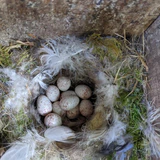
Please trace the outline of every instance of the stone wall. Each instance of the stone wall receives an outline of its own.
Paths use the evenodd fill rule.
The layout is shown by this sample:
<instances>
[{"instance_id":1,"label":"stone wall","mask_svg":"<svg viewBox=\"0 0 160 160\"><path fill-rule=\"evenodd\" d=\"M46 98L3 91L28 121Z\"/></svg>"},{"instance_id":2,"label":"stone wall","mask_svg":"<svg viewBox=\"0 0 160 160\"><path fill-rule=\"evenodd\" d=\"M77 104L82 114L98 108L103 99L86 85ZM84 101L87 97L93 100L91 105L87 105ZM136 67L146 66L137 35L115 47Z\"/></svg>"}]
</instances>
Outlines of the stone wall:
<instances>
[{"instance_id":1,"label":"stone wall","mask_svg":"<svg viewBox=\"0 0 160 160\"><path fill-rule=\"evenodd\" d=\"M68 34L73 35L81 35L93 32L97 32L101 34L112 34L116 33L123 34L124 29L129 34L134 35L138 35L142 33L153 21L158 16L160 8L159 0L80 0L17 0L0 0L0 43L5 44L11 39L21 39L25 38L29 34L35 35L37 37L48 38L52 38L56 36L64 35Z\"/></svg>"}]
</instances>

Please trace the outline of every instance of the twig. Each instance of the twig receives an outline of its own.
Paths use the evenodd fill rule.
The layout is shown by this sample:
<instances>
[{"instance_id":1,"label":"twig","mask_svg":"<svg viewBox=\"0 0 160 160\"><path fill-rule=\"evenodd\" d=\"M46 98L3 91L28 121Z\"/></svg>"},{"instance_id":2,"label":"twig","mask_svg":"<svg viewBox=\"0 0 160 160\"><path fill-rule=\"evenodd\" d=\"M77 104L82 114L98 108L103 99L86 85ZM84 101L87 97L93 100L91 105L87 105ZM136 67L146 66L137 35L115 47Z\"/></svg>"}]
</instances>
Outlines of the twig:
<instances>
[{"instance_id":1,"label":"twig","mask_svg":"<svg viewBox=\"0 0 160 160\"><path fill-rule=\"evenodd\" d=\"M123 39L124 39L124 36L121 35L117 33L114 34ZM130 44L132 43L130 42L126 39L125 38L126 42L128 42Z\"/></svg>"},{"instance_id":2,"label":"twig","mask_svg":"<svg viewBox=\"0 0 160 160\"><path fill-rule=\"evenodd\" d=\"M34 43L32 42L26 41L28 42L24 42L17 40L19 41L15 41L18 43L22 45L29 46L34 46Z\"/></svg>"},{"instance_id":3,"label":"twig","mask_svg":"<svg viewBox=\"0 0 160 160\"><path fill-rule=\"evenodd\" d=\"M144 54L145 49L145 45L144 38L144 32L143 30L142 39L142 43L143 47L142 51Z\"/></svg>"},{"instance_id":4,"label":"twig","mask_svg":"<svg viewBox=\"0 0 160 160\"><path fill-rule=\"evenodd\" d=\"M115 77L114 82L115 84L118 78L119 73L123 65L123 63L127 60L124 60L118 70Z\"/></svg>"},{"instance_id":5,"label":"twig","mask_svg":"<svg viewBox=\"0 0 160 160\"><path fill-rule=\"evenodd\" d=\"M137 53L139 55L138 58L141 62L142 64L145 68L148 73L148 67L144 60L143 60L142 56L141 56Z\"/></svg>"},{"instance_id":6,"label":"twig","mask_svg":"<svg viewBox=\"0 0 160 160\"><path fill-rule=\"evenodd\" d=\"M133 93L138 83L138 80L136 80L136 82L133 87L132 91L124 98L126 98Z\"/></svg>"}]
</instances>

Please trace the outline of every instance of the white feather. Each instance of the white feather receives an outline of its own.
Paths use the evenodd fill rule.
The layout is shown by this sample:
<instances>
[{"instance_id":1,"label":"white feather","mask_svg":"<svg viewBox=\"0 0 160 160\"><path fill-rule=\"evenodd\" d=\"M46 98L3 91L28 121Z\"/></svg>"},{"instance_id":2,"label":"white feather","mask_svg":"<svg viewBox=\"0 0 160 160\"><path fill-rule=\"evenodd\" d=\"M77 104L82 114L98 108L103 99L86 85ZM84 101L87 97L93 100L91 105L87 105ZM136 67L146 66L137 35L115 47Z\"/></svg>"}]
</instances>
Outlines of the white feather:
<instances>
[{"instance_id":1,"label":"white feather","mask_svg":"<svg viewBox=\"0 0 160 160\"><path fill-rule=\"evenodd\" d=\"M49 74L53 76L57 74L65 66L70 63L72 56L74 56L86 50L88 47L77 39L69 37L67 42L67 38L61 37L65 39L62 40L61 38L61 42L52 41L48 41L47 45L45 45L37 52L42 53L47 53L43 55L42 54L40 61L41 59L41 62L44 67L44 72Z\"/></svg>"},{"instance_id":2,"label":"white feather","mask_svg":"<svg viewBox=\"0 0 160 160\"><path fill-rule=\"evenodd\" d=\"M151 152L153 156L154 155L158 158L160 158L160 127L159 129L160 123L160 108L155 108L153 105L152 107L148 101L148 118L147 120L148 126L144 131L144 133L148 139L150 143L151 148Z\"/></svg>"},{"instance_id":3,"label":"white feather","mask_svg":"<svg viewBox=\"0 0 160 160\"><path fill-rule=\"evenodd\" d=\"M125 134L126 128L126 124L125 124L120 121L119 122L118 115L115 111L114 114L113 121L114 119L112 126L110 126L110 127L106 133L106 135L104 137L104 143L108 145L109 145L113 142L117 140L117 139Z\"/></svg>"},{"instance_id":4,"label":"white feather","mask_svg":"<svg viewBox=\"0 0 160 160\"><path fill-rule=\"evenodd\" d=\"M88 48L86 44L85 44L80 40L74 37L60 37L59 39L53 40L48 40L46 44L42 46L42 48L38 50L37 54L40 58L41 64L41 66L37 67L32 73L33 75L33 73L38 71L39 73L34 77L34 81L37 81L42 88L46 89L46 84L44 83L44 79L48 79L49 78L53 79L62 69L66 69L71 72L70 73L71 75L73 71L75 73L74 74L70 76L77 77L78 74L78 78L82 77L86 76L85 69L84 65L88 64L85 62L92 62L93 64L93 59L95 60L94 56L88 51Z\"/></svg>"},{"instance_id":5,"label":"white feather","mask_svg":"<svg viewBox=\"0 0 160 160\"><path fill-rule=\"evenodd\" d=\"M104 103L102 104L106 107L110 107L111 109L114 105L115 97L117 96L118 92L118 86L113 84L112 83L112 78L106 76L104 72L99 71L97 74L96 80L94 81L98 82L96 84L95 94L97 95L97 102L100 104Z\"/></svg>"},{"instance_id":6,"label":"white feather","mask_svg":"<svg viewBox=\"0 0 160 160\"><path fill-rule=\"evenodd\" d=\"M23 76L17 73L16 72L15 70L8 68L2 68L4 69L0 69L0 71L7 75L10 79L8 83L10 84L10 86L9 90L10 90L9 94L6 98L5 103L5 109L10 109L15 111L18 112L22 107L26 107L28 104L29 95L29 91L27 90L27 86L29 86L30 81Z\"/></svg>"},{"instance_id":7,"label":"white feather","mask_svg":"<svg viewBox=\"0 0 160 160\"><path fill-rule=\"evenodd\" d=\"M1 158L1 160L29 160L34 156L37 145L37 143L43 143L45 142L45 138L41 137L34 128L32 131L28 131L28 132L25 136L21 138L21 141L14 142L14 144L12 144L11 148L7 150Z\"/></svg>"},{"instance_id":8,"label":"white feather","mask_svg":"<svg viewBox=\"0 0 160 160\"><path fill-rule=\"evenodd\" d=\"M107 131L107 126L102 126L100 129L91 131L87 131L86 134L85 139L85 143L88 145L92 144L92 142L97 141L101 141L105 138L104 137L106 134L108 130ZM83 135L85 132L84 130L84 132Z\"/></svg>"},{"instance_id":9,"label":"white feather","mask_svg":"<svg viewBox=\"0 0 160 160\"><path fill-rule=\"evenodd\" d=\"M32 80L31 83L32 87L38 84L44 89L47 89L47 85L48 84L44 83L44 81L47 77L48 76L42 73L37 74Z\"/></svg>"},{"instance_id":10,"label":"white feather","mask_svg":"<svg viewBox=\"0 0 160 160\"><path fill-rule=\"evenodd\" d=\"M44 136L46 138L50 141L54 141L65 142L70 142L72 141L68 139L72 139L75 138L75 134L70 128L63 126L55 126L57 127L49 128L45 131Z\"/></svg>"}]
</instances>

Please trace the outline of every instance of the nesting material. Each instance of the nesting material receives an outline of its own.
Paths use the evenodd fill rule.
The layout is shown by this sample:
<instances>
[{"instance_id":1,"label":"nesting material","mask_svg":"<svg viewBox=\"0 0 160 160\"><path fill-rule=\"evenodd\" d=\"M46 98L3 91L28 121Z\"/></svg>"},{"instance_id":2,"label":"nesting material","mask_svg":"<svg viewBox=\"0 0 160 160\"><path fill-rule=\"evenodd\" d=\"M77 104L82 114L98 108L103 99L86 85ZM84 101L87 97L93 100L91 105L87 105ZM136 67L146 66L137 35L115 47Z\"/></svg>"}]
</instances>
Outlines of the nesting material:
<instances>
[{"instance_id":1,"label":"nesting material","mask_svg":"<svg viewBox=\"0 0 160 160\"><path fill-rule=\"evenodd\" d=\"M86 119L86 118L82 116L78 116L75 120L70 119L66 117L63 122L64 125L74 129L75 130L79 130L79 128L81 128L84 123L85 125Z\"/></svg>"},{"instance_id":2,"label":"nesting material","mask_svg":"<svg viewBox=\"0 0 160 160\"><path fill-rule=\"evenodd\" d=\"M106 120L105 117L106 115L105 110L103 106L99 106L97 107L98 109L99 110L95 110L95 112L93 116L91 118L87 123L87 128L90 130L96 130L100 128L104 125Z\"/></svg>"},{"instance_id":3,"label":"nesting material","mask_svg":"<svg viewBox=\"0 0 160 160\"><path fill-rule=\"evenodd\" d=\"M7 150L7 151L1 158L1 160L6 160L10 159L15 160L22 160L22 156L24 160L28 160L33 158L34 157L36 153L36 149L39 144L44 144L45 142L45 138L39 135L37 131L37 130L34 129L30 130L32 131L28 130L25 136L21 137L21 141L17 141L13 143L11 148Z\"/></svg>"},{"instance_id":4,"label":"nesting material","mask_svg":"<svg viewBox=\"0 0 160 160\"><path fill-rule=\"evenodd\" d=\"M159 119L160 121L160 109L153 106L148 102L147 106L148 112L148 119L147 124L148 122L148 127L144 129L144 133L146 137L147 137L149 142L146 144L145 145L146 152L150 152L150 154L156 157L157 158L159 158L160 156L160 142L159 144L160 138L160 127L159 129L160 124ZM149 145L151 145L152 151L151 153L150 150Z\"/></svg>"}]
</instances>

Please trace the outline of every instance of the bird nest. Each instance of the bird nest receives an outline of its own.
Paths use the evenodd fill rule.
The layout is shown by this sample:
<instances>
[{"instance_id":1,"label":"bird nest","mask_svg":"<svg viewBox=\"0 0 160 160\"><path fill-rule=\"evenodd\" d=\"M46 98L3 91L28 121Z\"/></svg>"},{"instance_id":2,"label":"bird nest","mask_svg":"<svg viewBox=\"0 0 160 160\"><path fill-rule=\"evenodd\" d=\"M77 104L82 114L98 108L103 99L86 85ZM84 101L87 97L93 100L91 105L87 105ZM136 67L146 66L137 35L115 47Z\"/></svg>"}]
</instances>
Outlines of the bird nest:
<instances>
[{"instance_id":1,"label":"bird nest","mask_svg":"<svg viewBox=\"0 0 160 160\"><path fill-rule=\"evenodd\" d=\"M142 55L137 54L137 52L126 46L126 42L130 44L125 38L125 46L113 37L102 38L98 35L94 34L88 38L87 44L83 39L72 37L60 37L54 40L38 41L35 40L29 43L20 42L8 49L9 53L11 49L29 45L32 52L28 55L28 48L25 47L24 53L20 49L18 58L16 58L17 52L13 51L11 61L13 62L12 69L7 66L1 67L1 81L3 80L2 86L7 89L2 92L3 97L2 102L1 123L1 139L3 139L3 143L11 143L11 147L3 145L7 150L2 157L1 160L12 159L19 160L23 157L24 160L35 159L45 159L50 160L65 159L69 160L94 159L106 158L110 153L114 157L126 157L130 150L133 149L133 155L137 155L139 146L133 147L135 139L142 137L142 130L135 133L135 129L145 125L146 108L142 104L142 99L135 99L143 94L142 88L140 83L143 78L142 73L147 67ZM38 111L37 100L40 95L45 96L49 86L57 85L57 79L60 77L68 77L71 81L70 90L74 90L80 84L86 85L91 88L92 95L89 99L93 107L93 111L91 115L85 117L82 113L73 119L69 120L67 116L61 116L63 122L55 126L49 126L44 123L44 116ZM141 105L141 111L133 106L137 105ZM144 153L148 152L148 148L143 148ZM142 139L136 141L141 141L140 148L144 142ZM138 124L141 120L145 123ZM132 125L131 129L126 125ZM32 46L33 42L37 49ZM81 102L84 98L79 98ZM131 108L126 108L129 104ZM6 62L1 64L7 65ZM3 124L7 122L7 126ZM128 73L133 71L133 74ZM18 141L19 137L22 139Z\"/></svg>"},{"instance_id":2,"label":"bird nest","mask_svg":"<svg viewBox=\"0 0 160 160\"><path fill-rule=\"evenodd\" d=\"M68 149L71 147L73 152L73 147L79 150L92 144L97 143L99 144L97 151L103 145L103 141L108 141L107 144L111 143L111 141L107 136L108 131L112 123L112 128L114 123L120 125L120 129L113 128L115 129L114 138L119 134L120 137L125 131L126 125L119 121L116 113L113 108L114 100L117 94L118 86L113 83L113 79L105 73L101 64L97 59L91 52L87 45L76 39L63 38L56 41L48 41L38 52L43 68L41 72L37 74L34 78L35 79L40 76L44 80L40 87L41 87L39 94L45 94L48 86L56 84L56 80L60 77L64 76L70 78L72 83L71 88L73 91L75 87L80 84L84 84L90 87L92 91L92 95L90 99L91 102L94 107L94 111L92 115L88 117L81 116L71 120L66 120L66 119L62 122L62 126L58 127L48 128L44 127L46 137L53 141L56 146L61 149ZM43 117L39 116L37 112L36 101L37 96L31 108L36 111L34 111L34 116L39 123L43 126L44 124ZM57 133L65 139L60 139L57 137ZM65 128L61 128L65 126L69 127L72 131ZM71 138L73 145L69 140L68 138ZM65 133L65 129L66 129L66 136Z\"/></svg>"}]
</instances>

